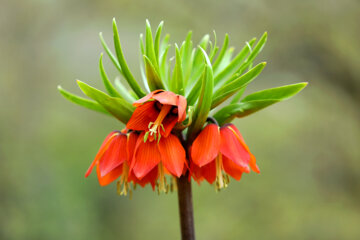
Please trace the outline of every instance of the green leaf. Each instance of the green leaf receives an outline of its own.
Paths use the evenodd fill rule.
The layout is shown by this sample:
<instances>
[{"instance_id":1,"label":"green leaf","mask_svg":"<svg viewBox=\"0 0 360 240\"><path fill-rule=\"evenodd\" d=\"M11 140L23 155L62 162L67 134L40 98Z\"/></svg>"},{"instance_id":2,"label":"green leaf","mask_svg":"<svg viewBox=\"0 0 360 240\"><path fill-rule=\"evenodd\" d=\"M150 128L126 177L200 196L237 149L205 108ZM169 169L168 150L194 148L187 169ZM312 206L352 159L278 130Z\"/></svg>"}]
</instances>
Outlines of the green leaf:
<instances>
[{"instance_id":1,"label":"green leaf","mask_svg":"<svg viewBox=\"0 0 360 240\"><path fill-rule=\"evenodd\" d=\"M264 90L253 93L245 97L241 102L246 102L256 100L277 100L282 101L288 99L293 96L297 94L299 92L305 87L306 87L308 83L307 82L303 82L301 83L293 84Z\"/></svg>"},{"instance_id":2,"label":"green leaf","mask_svg":"<svg viewBox=\"0 0 360 240\"><path fill-rule=\"evenodd\" d=\"M148 20L146 20L146 24L145 45L145 49L146 55L149 60L156 70L157 72L158 70L158 59L156 56L154 45L151 28L150 24Z\"/></svg>"},{"instance_id":3,"label":"green leaf","mask_svg":"<svg viewBox=\"0 0 360 240\"><path fill-rule=\"evenodd\" d=\"M102 35L102 32L100 32L99 35L101 43L104 49L111 60L120 73L123 74L119 63L116 58L111 51L107 45Z\"/></svg>"},{"instance_id":4,"label":"green leaf","mask_svg":"<svg viewBox=\"0 0 360 240\"><path fill-rule=\"evenodd\" d=\"M148 57L144 55L143 57L144 59L147 82L151 91L153 91L157 89L164 89L164 86L160 78L158 73L153 65L151 61Z\"/></svg>"},{"instance_id":5,"label":"green leaf","mask_svg":"<svg viewBox=\"0 0 360 240\"><path fill-rule=\"evenodd\" d=\"M227 50L228 46L229 38L228 39L228 34L226 34L224 40L223 44L221 48L221 50L213 65L213 71L215 72L222 60Z\"/></svg>"},{"instance_id":6,"label":"green leaf","mask_svg":"<svg viewBox=\"0 0 360 240\"><path fill-rule=\"evenodd\" d=\"M191 40L192 34L192 33L190 30L183 45L181 53L182 57L183 75L185 84L183 85L187 86L187 83L190 77L192 68L192 63L191 59L192 55L192 51L193 45Z\"/></svg>"},{"instance_id":7,"label":"green leaf","mask_svg":"<svg viewBox=\"0 0 360 240\"><path fill-rule=\"evenodd\" d=\"M60 86L58 86L58 89L61 94L69 101L84 107L95 111L109 115L111 114L104 108L101 105L94 101L80 97L69 92L65 90Z\"/></svg>"},{"instance_id":8,"label":"green leaf","mask_svg":"<svg viewBox=\"0 0 360 240\"><path fill-rule=\"evenodd\" d=\"M202 85L202 78L199 78L190 92L187 96L186 99L187 99L187 103L189 106L193 106L195 104L198 97L200 93L200 89Z\"/></svg>"},{"instance_id":9,"label":"green leaf","mask_svg":"<svg viewBox=\"0 0 360 240\"><path fill-rule=\"evenodd\" d=\"M248 84L253 80L259 75L266 64L265 62L259 64L253 68L245 74L235 79L231 82L228 83L220 88L215 92L213 97L212 108L214 108L226 100L234 94L239 90Z\"/></svg>"},{"instance_id":10,"label":"green leaf","mask_svg":"<svg viewBox=\"0 0 360 240\"><path fill-rule=\"evenodd\" d=\"M93 99L119 120L125 124L127 123L131 116L135 108L131 104L127 102L123 99L114 97L111 97L103 92L92 87L78 80L77 81L77 82L80 88L84 93L84 94Z\"/></svg>"},{"instance_id":11,"label":"green leaf","mask_svg":"<svg viewBox=\"0 0 360 240\"><path fill-rule=\"evenodd\" d=\"M249 55L249 56L244 63L237 72L241 74L245 69L249 67L249 66L256 57L262 50L267 40L267 32L265 32L260 39Z\"/></svg>"},{"instance_id":12,"label":"green leaf","mask_svg":"<svg viewBox=\"0 0 360 240\"><path fill-rule=\"evenodd\" d=\"M218 49L217 42L217 38L215 30L213 31L214 37L214 44L211 49L209 56L210 61L212 62L214 57L216 54L219 48Z\"/></svg>"},{"instance_id":13,"label":"green leaf","mask_svg":"<svg viewBox=\"0 0 360 240\"><path fill-rule=\"evenodd\" d=\"M175 46L175 57L176 55L175 62L175 66L171 83L170 84L170 90L178 94L183 95L184 95L184 91L183 74L182 63L179 49L176 43Z\"/></svg>"},{"instance_id":14,"label":"green leaf","mask_svg":"<svg viewBox=\"0 0 360 240\"><path fill-rule=\"evenodd\" d=\"M139 42L140 52L141 53L139 57L140 67L140 74L143 81L144 86L147 91L150 92L150 89L148 85L146 76L144 66L143 55L145 55L145 51L143 39L143 34L140 34Z\"/></svg>"},{"instance_id":15,"label":"green leaf","mask_svg":"<svg viewBox=\"0 0 360 240\"><path fill-rule=\"evenodd\" d=\"M164 83L167 87L169 84L169 66L167 60L167 56L170 46L169 44L164 50L161 56L160 67L160 74L161 80L162 78Z\"/></svg>"},{"instance_id":16,"label":"green leaf","mask_svg":"<svg viewBox=\"0 0 360 240\"><path fill-rule=\"evenodd\" d=\"M201 75L205 64L204 63L202 51L201 52L200 48L197 48L193 54L192 59L193 59L192 64L192 70L189 81L190 85L198 79ZM206 51L209 41L209 35L205 35L201 40L199 44L200 47Z\"/></svg>"},{"instance_id":17,"label":"green leaf","mask_svg":"<svg viewBox=\"0 0 360 240\"><path fill-rule=\"evenodd\" d=\"M159 64L160 50L160 39L163 26L164 22L162 21L161 21L156 31L155 38L155 45L154 43L155 50L156 60L157 58L159 65L160 63Z\"/></svg>"},{"instance_id":18,"label":"green leaf","mask_svg":"<svg viewBox=\"0 0 360 240\"><path fill-rule=\"evenodd\" d=\"M188 131L188 142L192 142L205 123L211 108L212 94L214 82L213 81L213 74L212 70L211 63L205 51L200 47L202 53L206 63L205 69L202 78L202 82L200 95L195 107L193 118L193 123L189 126Z\"/></svg>"},{"instance_id":19,"label":"green leaf","mask_svg":"<svg viewBox=\"0 0 360 240\"><path fill-rule=\"evenodd\" d=\"M235 72L236 72L239 67L240 67L242 63L246 58L250 51L249 45L245 45L243 48L233 60L228 64L226 68L222 70L219 74L215 75L214 82L215 85L222 82L229 76Z\"/></svg>"},{"instance_id":20,"label":"green leaf","mask_svg":"<svg viewBox=\"0 0 360 240\"><path fill-rule=\"evenodd\" d=\"M236 117L238 118L247 116L251 114L269 106L275 103L286 100L292 97L302 90L308 83L298 83L295 84L274 88L261 91L251 94L246 97L239 103L229 105L223 108L217 112L213 117L218 121L220 125L230 122Z\"/></svg>"},{"instance_id":21,"label":"green leaf","mask_svg":"<svg viewBox=\"0 0 360 240\"><path fill-rule=\"evenodd\" d=\"M113 20L113 27L114 43L117 57L122 70L124 76L127 81L131 87L137 95L140 98L146 95L144 92L133 76L127 64L123 54L121 46L117 28L115 18Z\"/></svg>"},{"instance_id":22,"label":"green leaf","mask_svg":"<svg viewBox=\"0 0 360 240\"><path fill-rule=\"evenodd\" d=\"M131 93L121 82L119 77L115 78L115 86L123 98L130 103L132 103L138 99L137 95L135 94L134 93L133 95ZM136 97L132 96L135 95L135 96Z\"/></svg>"},{"instance_id":23,"label":"green leaf","mask_svg":"<svg viewBox=\"0 0 360 240\"><path fill-rule=\"evenodd\" d=\"M233 47L229 47L231 48L227 49L222 59L219 64L215 70L213 68L214 75L216 75L223 71L229 64L231 62L232 56L234 52L234 48Z\"/></svg>"},{"instance_id":24,"label":"green leaf","mask_svg":"<svg viewBox=\"0 0 360 240\"><path fill-rule=\"evenodd\" d=\"M267 41L267 32L265 32L260 39L254 48L251 52L245 64L240 69L240 71L242 71L246 69L252 62L260 52L261 52L265 45Z\"/></svg>"},{"instance_id":25,"label":"green leaf","mask_svg":"<svg viewBox=\"0 0 360 240\"><path fill-rule=\"evenodd\" d=\"M195 52L193 63L193 67L196 71L197 67L198 66L204 64L202 50L201 52L200 48L197 48ZM207 33L201 40L199 44L200 47L206 51L209 41L209 36Z\"/></svg>"},{"instance_id":26,"label":"green leaf","mask_svg":"<svg viewBox=\"0 0 360 240\"><path fill-rule=\"evenodd\" d=\"M110 96L117 97L123 98L122 97L117 91L111 83L108 78L105 71L102 60L103 56L103 55L101 52L99 63L99 68L101 77L103 81L104 85Z\"/></svg>"},{"instance_id":27,"label":"green leaf","mask_svg":"<svg viewBox=\"0 0 360 240\"><path fill-rule=\"evenodd\" d=\"M163 55L164 52L167 47L168 49L169 43L169 41L170 35L168 34L167 33L161 42L159 50L159 56Z\"/></svg>"}]
</instances>

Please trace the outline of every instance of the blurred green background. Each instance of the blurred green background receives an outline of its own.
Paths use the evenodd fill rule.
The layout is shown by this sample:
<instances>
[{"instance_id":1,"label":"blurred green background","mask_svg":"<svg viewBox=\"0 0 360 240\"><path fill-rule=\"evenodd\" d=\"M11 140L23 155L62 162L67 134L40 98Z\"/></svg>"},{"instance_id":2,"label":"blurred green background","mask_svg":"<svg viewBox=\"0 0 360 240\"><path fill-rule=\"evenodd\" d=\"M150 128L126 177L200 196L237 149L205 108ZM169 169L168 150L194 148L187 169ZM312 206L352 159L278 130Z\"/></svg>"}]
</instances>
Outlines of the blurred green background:
<instances>
[{"instance_id":1,"label":"blurred green background","mask_svg":"<svg viewBox=\"0 0 360 240\"><path fill-rule=\"evenodd\" d=\"M122 125L112 118L79 107L63 99L56 89L58 84L75 93L80 93L74 80L78 78L102 89L98 68L98 59L102 49L97 34L102 30L108 43L112 43L111 18L116 17L123 47L131 68L139 78L138 35L144 31L146 17L155 28L162 19L166 22L163 31L171 34L171 42L181 43L189 30L193 30L194 41L199 41L204 34L216 31L221 42L226 31L230 36L230 44L238 50L253 36L260 37L265 30L269 32L269 40L256 62L267 61L268 65L258 79L245 92L308 80L309 86L295 98L271 107L254 115L235 121L257 159L262 172L258 175L251 173L238 182L233 181L225 191L217 193L207 183L193 188L197 239L360 239L360 113L359 109L360 95L360 2L355 0L313 0L295 1L284 0L176 1L121 0L87 1L24 0L20 1L0 0L0 239L180 239L176 194L158 196L148 188L135 191L132 201L117 195L115 183L101 189L94 174L86 180L84 174L105 136L114 129L121 129ZM113 79L116 75L116 71L106 57L106 69Z\"/></svg>"}]
</instances>

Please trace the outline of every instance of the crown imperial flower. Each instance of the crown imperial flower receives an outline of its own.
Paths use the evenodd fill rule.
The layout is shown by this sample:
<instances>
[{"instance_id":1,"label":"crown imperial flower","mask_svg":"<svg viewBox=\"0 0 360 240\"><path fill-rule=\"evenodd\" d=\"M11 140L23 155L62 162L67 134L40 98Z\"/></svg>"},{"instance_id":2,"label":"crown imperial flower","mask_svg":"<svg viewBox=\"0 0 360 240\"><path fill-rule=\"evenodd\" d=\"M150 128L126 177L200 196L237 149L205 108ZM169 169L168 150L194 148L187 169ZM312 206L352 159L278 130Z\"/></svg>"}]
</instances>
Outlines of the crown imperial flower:
<instances>
[{"instance_id":1,"label":"crown imperial flower","mask_svg":"<svg viewBox=\"0 0 360 240\"><path fill-rule=\"evenodd\" d=\"M217 44L217 39L214 31L214 42L210 41L209 35L205 35L198 44L193 44L191 31L180 46L174 44L175 51L173 58L168 58L170 46L168 35L161 39L163 22L160 23L153 38L151 27L147 20L145 38L140 34L141 72L142 81L146 91L141 86L132 73L125 59L120 42L116 23L114 18L113 29L115 55L110 49L100 32L100 39L104 50L127 85L123 84L117 77L112 84L107 75L103 63L103 54L100 55L99 72L107 93L90 86L81 81L77 80L79 87L91 100L73 94L59 87L60 93L70 101L87 108L116 118L126 126L124 130L111 132L104 141L85 175L87 178L95 166L100 185L105 186L116 180L118 193L122 195L130 195L137 185L144 187L149 184L154 191L167 193L178 188L180 216L182 239L195 240L193 221L191 186L192 178L200 184L204 180L215 186L216 192L228 186L231 177L239 181L244 173L260 172L254 156L250 151L238 129L231 122L236 118L246 117L273 104L290 98L302 90L308 83L300 83L262 90L243 96L248 86L261 72L265 66L265 62L256 64L255 59L263 48L267 40L266 31L259 39L251 38L237 54L233 57L233 48L229 48L229 38L226 34L221 48Z\"/></svg>"},{"instance_id":2,"label":"crown imperial flower","mask_svg":"<svg viewBox=\"0 0 360 240\"><path fill-rule=\"evenodd\" d=\"M204 180L215 185L217 190L226 187L229 182L229 176L239 181L243 173L260 172L254 156L250 151L239 131L231 122L233 119L245 117L273 104L288 99L295 95L305 87L307 83L300 83L263 90L243 96L247 87L261 72L265 66L265 62L255 64L255 59L263 48L267 40L267 32L263 34L258 41L254 38L247 41L244 47L233 57L233 48L229 48L229 39L227 34L221 47L217 46L217 38L211 43L209 35L205 35L197 45L193 44L191 31L180 46L174 45L174 57L170 60L168 56L170 47L168 35L161 39L163 23L157 28L154 39L148 20L146 24L146 34L140 36L140 49L142 65L141 74L145 91L134 76L127 63L121 46L116 23L114 19L113 27L115 55L113 54L100 32L101 43L106 53L128 86L126 86L116 77L114 84L108 78L103 63L103 55L100 56L99 71L107 93L92 87L78 80L79 87L91 100L77 96L59 87L60 93L69 100L86 108L115 117L127 127L123 131L112 131L104 141L85 175L87 177L95 166L100 186L106 186L117 179L119 194L125 195L138 185L143 187L149 184L155 190L166 193L184 179L191 181L191 176L199 183ZM212 119L213 124L207 122Z\"/></svg>"}]
</instances>

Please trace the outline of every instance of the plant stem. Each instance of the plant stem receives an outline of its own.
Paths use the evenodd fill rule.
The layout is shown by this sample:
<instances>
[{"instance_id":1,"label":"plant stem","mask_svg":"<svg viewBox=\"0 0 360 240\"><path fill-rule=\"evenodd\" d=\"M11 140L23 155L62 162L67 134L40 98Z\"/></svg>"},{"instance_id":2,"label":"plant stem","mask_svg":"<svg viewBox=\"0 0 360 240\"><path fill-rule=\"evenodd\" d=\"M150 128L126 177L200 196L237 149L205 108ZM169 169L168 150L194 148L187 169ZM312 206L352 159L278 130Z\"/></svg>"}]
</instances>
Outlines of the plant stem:
<instances>
[{"instance_id":1,"label":"plant stem","mask_svg":"<svg viewBox=\"0 0 360 240\"><path fill-rule=\"evenodd\" d=\"M192 196L191 183L188 179L188 173L184 176L182 176L177 180L179 209L180 216L181 232L182 240L195 240L195 235L194 222L193 211Z\"/></svg>"}]
</instances>

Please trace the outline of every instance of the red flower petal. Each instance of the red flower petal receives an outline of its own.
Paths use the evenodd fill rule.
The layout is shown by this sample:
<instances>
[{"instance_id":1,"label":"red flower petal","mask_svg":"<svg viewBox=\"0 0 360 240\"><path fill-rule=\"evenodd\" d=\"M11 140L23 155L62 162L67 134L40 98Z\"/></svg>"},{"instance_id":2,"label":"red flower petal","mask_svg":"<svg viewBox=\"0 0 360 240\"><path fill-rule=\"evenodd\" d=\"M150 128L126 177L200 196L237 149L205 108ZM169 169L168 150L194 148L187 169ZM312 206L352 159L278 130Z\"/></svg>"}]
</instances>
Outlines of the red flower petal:
<instances>
[{"instance_id":1,"label":"red flower petal","mask_svg":"<svg viewBox=\"0 0 360 240\"><path fill-rule=\"evenodd\" d=\"M105 176L101 176L100 169L98 164L96 169L97 171L98 180L100 185L103 186L107 185L114 181L115 180L122 174L123 166L121 165L114 169L106 175Z\"/></svg>"},{"instance_id":2,"label":"red flower petal","mask_svg":"<svg viewBox=\"0 0 360 240\"><path fill-rule=\"evenodd\" d=\"M137 107L141 105L151 99L153 99L153 96L158 93L161 92L165 91L163 90L156 90L148 94L142 98L138 100L133 103L133 106Z\"/></svg>"},{"instance_id":3,"label":"red flower petal","mask_svg":"<svg viewBox=\"0 0 360 240\"><path fill-rule=\"evenodd\" d=\"M219 129L217 125L215 124L208 124L200 133L195 140L191 148L191 158L194 163L201 167L205 165L214 160L217 155L218 155L220 146L220 138Z\"/></svg>"},{"instance_id":4,"label":"red flower petal","mask_svg":"<svg viewBox=\"0 0 360 240\"><path fill-rule=\"evenodd\" d=\"M225 172L235 179L239 181L241 178L242 174L244 170L245 169L241 167L235 163L234 162L223 155L222 158L223 167Z\"/></svg>"},{"instance_id":5,"label":"red flower petal","mask_svg":"<svg viewBox=\"0 0 360 240\"><path fill-rule=\"evenodd\" d=\"M177 103L178 109L178 122L181 122L185 120L186 116L186 111L187 103L186 98L180 95L178 95L178 99Z\"/></svg>"},{"instance_id":6,"label":"red flower petal","mask_svg":"<svg viewBox=\"0 0 360 240\"><path fill-rule=\"evenodd\" d=\"M195 164L191 161L190 164L190 166L189 170L191 175L194 179L196 181L199 183L204 179L201 172L201 168Z\"/></svg>"},{"instance_id":7,"label":"red flower petal","mask_svg":"<svg viewBox=\"0 0 360 240\"><path fill-rule=\"evenodd\" d=\"M163 123L162 123L165 130L165 133L161 128L161 135L165 137L168 137L170 133L176 124L177 122L178 121L176 116L174 115L169 114L164 120Z\"/></svg>"},{"instance_id":8,"label":"red flower petal","mask_svg":"<svg viewBox=\"0 0 360 240\"><path fill-rule=\"evenodd\" d=\"M255 156L250 153L251 156L249 164L252 170L257 173L260 173L260 170L256 163L256 161Z\"/></svg>"},{"instance_id":9,"label":"red flower petal","mask_svg":"<svg viewBox=\"0 0 360 240\"><path fill-rule=\"evenodd\" d=\"M136 108L127 124L126 123L126 128L139 131L144 131L148 129L148 126L150 122L154 122L158 116L159 112L154 105L156 103L153 101L149 102L147 102L140 106Z\"/></svg>"},{"instance_id":10,"label":"red flower petal","mask_svg":"<svg viewBox=\"0 0 360 240\"><path fill-rule=\"evenodd\" d=\"M229 125L228 125L221 127L220 132L221 139L220 152L225 156L233 161L238 165L244 167L244 168L248 168L249 163L250 159L250 154L240 141L240 139L236 132L231 129Z\"/></svg>"},{"instance_id":11,"label":"red flower petal","mask_svg":"<svg viewBox=\"0 0 360 240\"><path fill-rule=\"evenodd\" d=\"M178 138L174 135L170 134L167 138L162 137L159 142L158 146L161 156L162 161L166 169L172 174L178 177L180 177L181 176L186 158L185 151L181 143Z\"/></svg>"},{"instance_id":12,"label":"red flower petal","mask_svg":"<svg viewBox=\"0 0 360 240\"><path fill-rule=\"evenodd\" d=\"M161 103L162 104L177 106L177 97L178 95L172 92L168 91L164 91L155 95L153 95L153 99L154 99Z\"/></svg>"},{"instance_id":13,"label":"red flower petal","mask_svg":"<svg viewBox=\"0 0 360 240\"><path fill-rule=\"evenodd\" d=\"M143 139L144 135L144 133L142 133L139 137L137 143L136 149L135 150L135 154L132 165L134 166L130 168L134 171L135 176L140 179L141 179L153 169L161 160L160 152L159 151L157 147L157 142L155 141L152 142L148 141L144 143Z\"/></svg>"},{"instance_id":14,"label":"red flower petal","mask_svg":"<svg viewBox=\"0 0 360 240\"><path fill-rule=\"evenodd\" d=\"M123 134L119 134L113 139L110 145L99 161L99 162L98 166L100 171L101 177L103 177L121 164L126 160L126 150L127 136Z\"/></svg>"},{"instance_id":15,"label":"red flower petal","mask_svg":"<svg viewBox=\"0 0 360 240\"><path fill-rule=\"evenodd\" d=\"M114 137L116 137L119 133L119 131L114 131L107 135L107 136L104 140L96 156L95 157L94 161L92 163L89 167L85 175L85 177L88 177L90 174L93 168L99 161L103 155L110 145Z\"/></svg>"},{"instance_id":16,"label":"red flower petal","mask_svg":"<svg viewBox=\"0 0 360 240\"><path fill-rule=\"evenodd\" d=\"M202 167L201 168L201 174L211 185L216 179L216 162L214 158L214 161L213 161Z\"/></svg>"},{"instance_id":17,"label":"red flower petal","mask_svg":"<svg viewBox=\"0 0 360 240\"><path fill-rule=\"evenodd\" d=\"M128 165L131 165L134 154L135 149L138 137L140 135L134 132L130 132L132 133L128 134L127 141L127 147L126 149L127 157L126 159L128 163Z\"/></svg>"},{"instance_id":18,"label":"red flower petal","mask_svg":"<svg viewBox=\"0 0 360 240\"><path fill-rule=\"evenodd\" d=\"M128 178L128 182L133 181L134 184L138 184L142 187L145 187L146 184L150 183L153 189L154 190L155 190L156 182L158 175L158 168L156 167L154 168L140 180L137 178L133 172L133 170L130 174Z\"/></svg>"}]
</instances>

